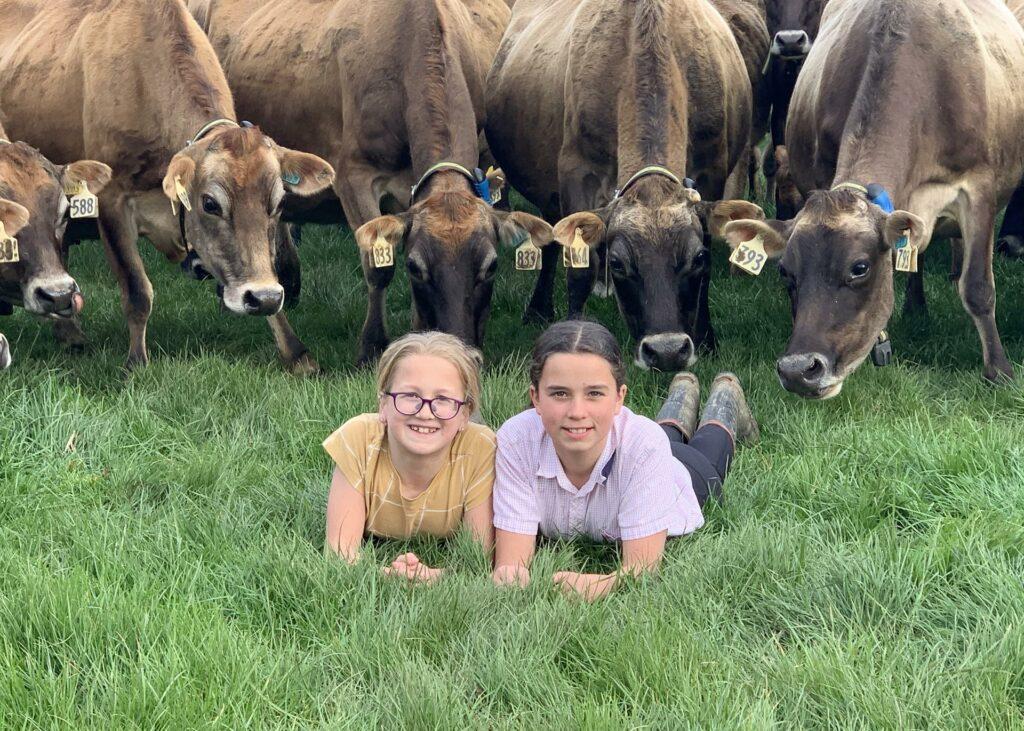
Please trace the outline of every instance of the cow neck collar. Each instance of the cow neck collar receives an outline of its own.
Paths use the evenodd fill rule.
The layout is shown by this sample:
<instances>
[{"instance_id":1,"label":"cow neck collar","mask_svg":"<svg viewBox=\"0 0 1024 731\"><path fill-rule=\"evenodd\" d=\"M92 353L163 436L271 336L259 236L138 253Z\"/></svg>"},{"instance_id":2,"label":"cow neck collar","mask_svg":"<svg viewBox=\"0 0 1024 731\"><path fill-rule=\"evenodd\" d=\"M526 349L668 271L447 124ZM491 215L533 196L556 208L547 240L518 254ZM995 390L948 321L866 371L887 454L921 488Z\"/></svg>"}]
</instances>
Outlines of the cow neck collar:
<instances>
[{"instance_id":1,"label":"cow neck collar","mask_svg":"<svg viewBox=\"0 0 1024 731\"><path fill-rule=\"evenodd\" d=\"M881 208L884 213L891 214L895 209L889 194L882 185L875 183L870 184L866 186L852 181L847 181L835 185L829 190L832 192L844 189L854 190L864 196L869 202L874 204Z\"/></svg>"},{"instance_id":2,"label":"cow neck collar","mask_svg":"<svg viewBox=\"0 0 1024 731\"><path fill-rule=\"evenodd\" d=\"M226 118L220 118L207 123L199 130L193 138L186 143L186 147L195 144L205 138L211 131L220 126L229 126L237 128L241 125L233 120Z\"/></svg>"},{"instance_id":3,"label":"cow neck collar","mask_svg":"<svg viewBox=\"0 0 1024 731\"><path fill-rule=\"evenodd\" d=\"M485 175L478 169L472 172L467 168L457 163L448 161L442 161L430 167L411 188L410 201L410 206L414 205L417 194L434 174L448 170L457 172L469 181L476 195L489 205L493 205L491 199L489 183Z\"/></svg>"},{"instance_id":4,"label":"cow neck collar","mask_svg":"<svg viewBox=\"0 0 1024 731\"><path fill-rule=\"evenodd\" d=\"M652 176L658 176L666 178L670 180L677 185L689 188L694 188L695 184L691 179L687 178L681 179L666 167L657 165L650 165L642 168L627 180L625 184L619 188L615 190L612 201L617 200L625 194L629 188L645 177Z\"/></svg>"}]
</instances>

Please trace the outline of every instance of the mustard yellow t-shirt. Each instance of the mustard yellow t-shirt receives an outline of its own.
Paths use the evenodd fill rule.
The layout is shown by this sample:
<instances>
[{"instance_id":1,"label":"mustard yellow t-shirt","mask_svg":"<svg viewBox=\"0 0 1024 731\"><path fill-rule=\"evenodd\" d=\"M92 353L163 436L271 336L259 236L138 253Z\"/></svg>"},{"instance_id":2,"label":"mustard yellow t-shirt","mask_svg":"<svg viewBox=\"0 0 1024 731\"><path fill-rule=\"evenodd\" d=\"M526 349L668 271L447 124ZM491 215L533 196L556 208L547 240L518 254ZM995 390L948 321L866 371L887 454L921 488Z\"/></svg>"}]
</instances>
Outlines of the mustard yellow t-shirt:
<instances>
[{"instance_id":1,"label":"mustard yellow t-shirt","mask_svg":"<svg viewBox=\"0 0 1024 731\"><path fill-rule=\"evenodd\" d=\"M426 490L412 500L406 500L400 489L400 478L390 459L385 425L380 423L377 413L355 416L330 435L323 443L324 448L353 488L363 494L366 508L366 533L389 538L407 538L417 534L447 537L457 532L462 523L464 513L484 503L490 496L493 488L496 441L494 433L485 426L469 422L453 441L447 460Z\"/></svg>"}]
</instances>

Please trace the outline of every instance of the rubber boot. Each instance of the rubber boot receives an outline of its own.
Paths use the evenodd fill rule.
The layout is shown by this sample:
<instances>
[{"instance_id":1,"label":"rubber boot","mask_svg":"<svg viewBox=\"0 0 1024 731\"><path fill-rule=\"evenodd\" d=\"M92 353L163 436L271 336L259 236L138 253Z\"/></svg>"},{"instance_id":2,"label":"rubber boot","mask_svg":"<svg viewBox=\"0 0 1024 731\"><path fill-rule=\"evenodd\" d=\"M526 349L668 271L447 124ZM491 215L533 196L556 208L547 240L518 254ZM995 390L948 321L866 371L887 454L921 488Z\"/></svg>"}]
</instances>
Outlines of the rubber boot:
<instances>
[{"instance_id":1,"label":"rubber boot","mask_svg":"<svg viewBox=\"0 0 1024 731\"><path fill-rule=\"evenodd\" d=\"M697 376L693 372L678 372L670 384L668 396L657 414L656 421L660 424L672 425L680 431L685 441L689 441L696 428L700 399L700 388Z\"/></svg>"},{"instance_id":2,"label":"rubber boot","mask_svg":"<svg viewBox=\"0 0 1024 731\"><path fill-rule=\"evenodd\" d=\"M722 373L715 378L701 417L700 426L712 422L724 426L734 437L735 441L752 444L759 440L759 427L749 408L739 379L733 373Z\"/></svg>"}]
</instances>

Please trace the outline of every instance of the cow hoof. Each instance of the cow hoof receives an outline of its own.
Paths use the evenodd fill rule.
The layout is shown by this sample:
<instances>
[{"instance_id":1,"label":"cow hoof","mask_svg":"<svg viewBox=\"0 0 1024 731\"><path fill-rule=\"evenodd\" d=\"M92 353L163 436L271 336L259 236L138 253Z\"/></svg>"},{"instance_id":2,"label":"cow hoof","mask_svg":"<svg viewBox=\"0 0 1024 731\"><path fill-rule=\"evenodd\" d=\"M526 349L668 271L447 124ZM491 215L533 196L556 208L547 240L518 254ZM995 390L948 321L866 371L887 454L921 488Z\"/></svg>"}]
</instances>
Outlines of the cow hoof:
<instances>
[{"instance_id":1,"label":"cow hoof","mask_svg":"<svg viewBox=\"0 0 1024 731\"><path fill-rule=\"evenodd\" d=\"M367 367L371 366L376 362L387 347L388 342L386 341L367 343L361 343L358 352L356 360L357 367Z\"/></svg>"},{"instance_id":2,"label":"cow hoof","mask_svg":"<svg viewBox=\"0 0 1024 731\"><path fill-rule=\"evenodd\" d=\"M1006 258L1015 260L1020 259L1024 259L1024 238L1014 235L1008 235L999 238L996 244L996 251Z\"/></svg>"},{"instance_id":3,"label":"cow hoof","mask_svg":"<svg viewBox=\"0 0 1024 731\"><path fill-rule=\"evenodd\" d=\"M88 345L88 340L86 336L78 323L73 320L59 320L54 322L53 328L55 338L64 348L73 353L82 353Z\"/></svg>"},{"instance_id":4,"label":"cow hoof","mask_svg":"<svg viewBox=\"0 0 1024 731\"><path fill-rule=\"evenodd\" d=\"M149 361L148 356L129 355L124 366L124 370L128 373L144 368L148 365Z\"/></svg>"},{"instance_id":5,"label":"cow hoof","mask_svg":"<svg viewBox=\"0 0 1024 731\"><path fill-rule=\"evenodd\" d=\"M985 380L996 385L1007 385L1013 382L1015 378L1013 366L1008 361L997 365L986 366L983 373Z\"/></svg>"},{"instance_id":6,"label":"cow hoof","mask_svg":"<svg viewBox=\"0 0 1024 731\"><path fill-rule=\"evenodd\" d=\"M529 308L524 311L522 319L523 324L535 324L544 325L554 321L554 315L553 311L541 310Z\"/></svg>"},{"instance_id":7,"label":"cow hoof","mask_svg":"<svg viewBox=\"0 0 1024 731\"><path fill-rule=\"evenodd\" d=\"M321 374L321 368L316 360L308 353L308 352L303 354L298 358L290 363L287 368L291 375L299 377L311 377Z\"/></svg>"}]
</instances>

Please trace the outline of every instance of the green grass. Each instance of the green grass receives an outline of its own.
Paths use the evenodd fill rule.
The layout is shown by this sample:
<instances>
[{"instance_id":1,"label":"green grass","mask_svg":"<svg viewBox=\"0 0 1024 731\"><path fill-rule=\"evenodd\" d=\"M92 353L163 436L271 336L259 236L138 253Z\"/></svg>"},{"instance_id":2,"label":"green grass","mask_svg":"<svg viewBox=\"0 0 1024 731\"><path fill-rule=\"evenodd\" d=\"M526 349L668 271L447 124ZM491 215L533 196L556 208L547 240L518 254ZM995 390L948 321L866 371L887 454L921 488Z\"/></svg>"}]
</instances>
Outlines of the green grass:
<instances>
[{"instance_id":1,"label":"green grass","mask_svg":"<svg viewBox=\"0 0 1024 731\"><path fill-rule=\"evenodd\" d=\"M982 384L980 349L974 329L946 279L948 248L937 243L929 259L930 322L893 321L895 366L859 369L838 398L822 403L804 402L781 391L772 365L788 334L788 303L772 269L758 279L728 276L724 251L716 252L712 304L721 350L696 368L706 385L719 369L740 373L762 426L762 445L742 451L726 486L727 502L695 536L671 542L661 576L634 584L595 607L569 601L550 590L550 573L561 568L614 565L613 549L579 544L545 546L539 553L531 589L501 592L489 585L483 558L463 539L448 545L412 544L455 572L435 588L410 588L382 579L377 568L405 547L391 542L370 547L353 569L321 555L329 463L318 444L337 424L374 405L371 374L351 367L365 300L351 236L311 226L303 242L304 298L290 319L328 373L323 379L297 380L280 371L265 323L221 314L210 285L191 282L147 247L144 256L157 293L149 333L152 365L126 377L120 370L128 345L115 285L96 242L75 249L71 267L88 295L84 324L93 344L83 356L65 355L40 323L20 312L0 324L12 343L16 363L0 380L0 728L525 728L1024 728L1024 395L1018 386L995 389ZM538 329L519 325L533 278L513 271L505 254L486 345L485 417L496 425L525 404L525 356ZM1024 355L1024 265L998 262L999 324L1011 359ZM651 414L663 392L666 377L631 371L630 407ZM393 335L409 326L408 287L401 273L389 299ZM589 311L627 339L612 302L596 301Z\"/></svg>"}]
</instances>

